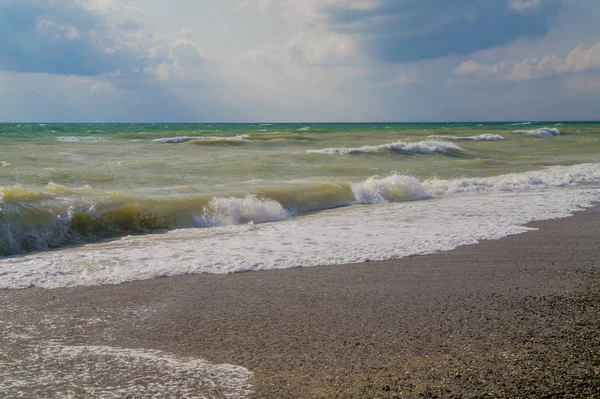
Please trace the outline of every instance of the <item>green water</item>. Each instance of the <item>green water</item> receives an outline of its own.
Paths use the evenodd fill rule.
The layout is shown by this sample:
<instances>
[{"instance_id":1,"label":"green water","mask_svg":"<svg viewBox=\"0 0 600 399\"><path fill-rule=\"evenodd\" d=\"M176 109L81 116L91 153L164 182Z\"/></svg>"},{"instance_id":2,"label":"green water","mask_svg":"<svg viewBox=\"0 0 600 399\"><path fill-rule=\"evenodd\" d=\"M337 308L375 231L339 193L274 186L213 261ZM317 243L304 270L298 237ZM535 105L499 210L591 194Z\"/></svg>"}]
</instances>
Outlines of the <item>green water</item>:
<instances>
[{"instance_id":1,"label":"green water","mask_svg":"<svg viewBox=\"0 0 600 399\"><path fill-rule=\"evenodd\" d=\"M540 169L554 165L571 165L598 161L600 157L600 123L545 123L510 125L506 123L424 124L66 124L0 124L0 228L0 247L13 248L0 251L5 254L36 248L36 243L27 243L27 231L47 231L53 236L57 218L69 218L68 235L46 246L51 247L79 240L87 241L109 236L194 226L196 216L204 213L214 197L242 197L249 195L276 201L288 211L300 214L352 203L354 199L350 184L376 175L384 177L393 174L411 175L420 179L494 176ZM515 133L516 130L533 130L542 128L559 129L560 135L541 136ZM500 135L495 141L462 139L482 135ZM377 147L395 142L394 148ZM441 145L442 149L428 152L430 148ZM22 237L12 243L10 237Z\"/></svg>"}]
</instances>

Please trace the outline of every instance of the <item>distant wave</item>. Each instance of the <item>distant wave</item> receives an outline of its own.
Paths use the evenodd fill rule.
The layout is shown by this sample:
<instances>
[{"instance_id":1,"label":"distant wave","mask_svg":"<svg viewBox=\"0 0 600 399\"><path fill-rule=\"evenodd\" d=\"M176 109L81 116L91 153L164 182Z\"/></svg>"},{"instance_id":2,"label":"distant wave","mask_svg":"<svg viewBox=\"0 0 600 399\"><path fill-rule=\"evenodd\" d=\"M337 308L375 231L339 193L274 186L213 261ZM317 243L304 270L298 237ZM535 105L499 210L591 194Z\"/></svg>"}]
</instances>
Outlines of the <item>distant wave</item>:
<instances>
[{"instance_id":1,"label":"distant wave","mask_svg":"<svg viewBox=\"0 0 600 399\"><path fill-rule=\"evenodd\" d=\"M78 142L87 143L95 143L99 142L104 141L104 139L100 137L88 136L60 136L55 138L57 139L55 140L62 142L69 142L74 143Z\"/></svg>"},{"instance_id":2,"label":"distant wave","mask_svg":"<svg viewBox=\"0 0 600 399\"><path fill-rule=\"evenodd\" d=\"M301 127L303 128L299 128L298 131L307 131L311 130L311 127Z\"/></svg>"},{"instance_id":3,"label":"distant wave","mask_svg":"<svg viewBox=\"0 0 600 399\"><path fill-rule=\"evenodd\" d=\"M505 126L512 126L527 125L531 125L531 122L520 122L516 123L510 123Z\"/></svg>"},{"instance_id":4,"label":"distant wave","mask_svg":"<svg viewBox=\"0 0 600 399\"><path fill-rule=\"evenodd\" d=\"M514 132L516 133L528 135L543 136L545 137L562 135L559 129L557 128L553 128L543 127L545 128L541 128L532 130L518 130Z\"/></svg>"},{"instance_id":5,"label":"distant wave","mask_svg":"<svg viewBox=\"0 0 600 399\"><path fill-rule=\"evenodd\" d=\"M465 151L463 149L455 144L449 142L434 140L428 140L424 141L411 143L407 142L397 142L373 146L366 145L358 148L328 148L320 150L309 150L308 153L335 155L342 155L368 153L376 153L388 151L397 151L410 153L427 154L440 153L445 154L452 151L459 152Z\"/></svg>"},{"instance_id":6,"label":"distant wave","mask_svg":"<svg viewBox=\"0 0 600 399\"><path fill-rule=\"evenodd\" d=\"M201 142L203 141L215 143L223 142L221 143L236 142L242 142L246 141L249 136L247 135L237 135L239 136L229 137L207 136L191 136L171 137L155 139L152 141L171 144L176 144L188 142Z\"/></svg>"},{"instance_id":7,"label":"distant wave","mask_svg":"<svg viewBox=\"0 0 600 399\"><path fill-rule=\"evenodd\" d=\"M483 141L493 141L506 140L503 136L496 134L481 134L483 135L471 136L457 136L437 135L429 136L432 138L447 139L460 141L464 140Z\"/></svg>"}]
</instances>

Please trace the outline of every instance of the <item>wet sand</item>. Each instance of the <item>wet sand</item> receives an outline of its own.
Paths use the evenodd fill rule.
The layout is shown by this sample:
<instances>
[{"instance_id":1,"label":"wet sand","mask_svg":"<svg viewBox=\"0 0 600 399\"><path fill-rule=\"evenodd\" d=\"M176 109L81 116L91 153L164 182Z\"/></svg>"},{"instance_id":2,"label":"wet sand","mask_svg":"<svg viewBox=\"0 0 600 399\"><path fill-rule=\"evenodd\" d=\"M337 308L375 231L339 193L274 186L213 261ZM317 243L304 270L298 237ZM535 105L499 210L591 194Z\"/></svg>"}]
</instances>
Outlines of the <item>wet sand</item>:
<instances>
[{"instance_id":1,"label":"wet sand","mask_svg":"<svg viewBox=\"0 0 600 399\"><path fill-rule=\"evenodd\" d=\"M565 219L535 223L537 231L460 248L453 251L382 262L221 275L204 275L164 278L118 285L49 290L0 291L0 320L37 340L55 340L72 345L101 345L159 350L176 356L197 357L217 363L228 363L243 366L254 372L253 385L255 398L390 398L399 397L454 398L494 397L553 398L600 398L600 210L599 206ZM0 345L9 343L9 338L0 336Z\"/></svg>"}]
</instances>

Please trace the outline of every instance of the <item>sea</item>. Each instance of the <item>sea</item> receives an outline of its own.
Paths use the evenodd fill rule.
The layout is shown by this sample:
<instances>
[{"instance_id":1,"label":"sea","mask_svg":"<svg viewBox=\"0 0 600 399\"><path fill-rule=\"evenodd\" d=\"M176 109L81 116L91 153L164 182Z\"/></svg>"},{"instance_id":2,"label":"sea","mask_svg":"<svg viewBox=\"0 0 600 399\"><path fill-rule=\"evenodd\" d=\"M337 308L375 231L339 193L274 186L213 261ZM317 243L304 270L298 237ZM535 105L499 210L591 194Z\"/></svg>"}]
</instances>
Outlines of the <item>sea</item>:
<instances>
[{"instance_id":1,"label":"sea","mask_svg":"<svg viewBox=\"0 0 600 399\"><path fill-rule=\"evenodd\" d=\"M600 122L531 122L476 123L186 124L0 124L0 289L45 288L114 284L157 277L201 273L229 273L373 261L425 254L525 232L532 221L566 217L600 200Z\"/></svg>"}]
</instances>

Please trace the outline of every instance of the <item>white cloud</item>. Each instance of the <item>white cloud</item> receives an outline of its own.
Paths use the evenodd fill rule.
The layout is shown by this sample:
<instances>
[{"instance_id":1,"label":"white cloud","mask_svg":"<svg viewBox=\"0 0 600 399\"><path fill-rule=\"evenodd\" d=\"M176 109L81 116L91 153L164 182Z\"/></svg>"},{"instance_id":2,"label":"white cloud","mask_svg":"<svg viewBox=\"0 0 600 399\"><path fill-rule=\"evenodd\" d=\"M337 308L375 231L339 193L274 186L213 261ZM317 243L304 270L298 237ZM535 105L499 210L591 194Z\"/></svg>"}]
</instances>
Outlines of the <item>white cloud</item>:
<instances>
[{"instance_id":1,"label":"white cloud","mask_svg":"<svg viewBox=\"0 0 600 399\"><path fill-rule=\"evenodd\" d=\"M504 71L506 67L506 63L500 63L492 65L486 65L473 60L469 60L461 63L458 67L453 70L454 74L458 76L475 76L479 77L486 76L496 76L500 74Z\"/></svg>"},{"instance_id":2,"label":"white cloud","mask_svg":"<svg viewBox=\"0 0 600 399\"><path fill-rule=\"evenodd\" d=\"M111 92L115 90L114 86L111 83L107 82L98 82L93 84L90 87L90 91L93 95L94 94L101 92Z\"/></svg>"},{"instance_id":3,"label":"white cloud","mask_svg":"<svg viewBox=\"0 0 600 399\"><path fill-rule=\"evenodd\" d=\"M81 35L79 31L76 27L72 26L67 26L63 28L66 31L65 36L70 40L76 40L81 39Z\"/></svg>"},{"instance_id":4,"label":"white cloud","mask_svg":"<svg viewBox=\"0 0 600 399\"><path fill-rule=\"evenodd\" d=\"M589 48L582 44L578 46L570 52L562 64L557 68L557 72L563 73L571 71L581 72L594 69L600 69L600 41L594 44Z\"/></svg>"},{"instance_id":5,"label":"white cloud","mask_svg":"<svg viewBox=\"0 0 600 399\"><path fill-rule=\"evenodd\" d=\"M154 65L150 65L144 68L145 73L163 82L170 81L184 81L195 82L206 79L205 66L206 62L205 58L201 55L200 50L194 42L186 39L179 39L170 44L166 45L155 46L149 49L149 58L163 61Z\"/></svg>"},{"instance_id":6,"label":"white cloud","mask_svg":"<svg viewBox=\"0 0 600 399\"><path fill-rule=\"evenodd\" d=\"M133 2L129 0L72 0L75 4L79 5L87 10L92 11L103 13L111 13L134 12L138 12L142 10L141 8Z\"/></svg>"},{"instance_id":7,"label":"white cloud","mask_svg":"<svg viewBox=\"0 0 600 399\"><path fill-rule=\"evenodd\" d=\"M516 11L521 12L532 10L539 8L542 4L542 0L510 0L509 3L510 8L511 8Z\"/></svg>"},{"instance_id":8,"label":"white cloud","mask_svg":"<svg viewBox=\"0 0 600 399\"><path fill-rule=\"evenodd\" d=\"M144 72L152 76L156 77L160 81L167 81L171 79L171 66L166 63L162 63L154 67L148 67L144 68Z\"/></svg>"},{"instance_id":9,"label":"white cloud","mask_svg":"<svg viewBox=\"0 0 600 399\"><path fill-rule=\"evenodd\" d=\"M305 28L308 26L318 25L324 22L323 17L322 10L331 7L342 7L351 10L372 10L381 5L380 0L240 0L238 3L238 8L245 9L253 8L262 13L272 11L276 11L283 15L289 23L295 26Z\"/></svg>"},{"instance_id":10,"label":"white cloud","mask_svg":"<svg viewBox=\"0 0 600 399\"><path fill-rule=\"evenodd\" d=\"M69 40L78 40L82 38L79 30L75 27L71 25L59 25L53 21L46 18L41 18L38 22L36 27L37 31L48 36L53 37L58 40L65 38Z\"/></svg>"},{"instance_id":11,"label":"white cloud","mask_svg":"<svg viewBox=\"0 0 600 399\"><path fill-rule=\"evenodd\" d=\"M245 57L255 62L280 63L289 63L315 65L331 65L351 62L358 54L358 47L351 37L346 35L326 32L300 32L294 36L282 45L278 46L268 45L251 52Z\"/></svg>"},{"instance_id":12,"label":"white cloud","mask_svg":"<svg viewBox=\"0 0 600 399\"><path fill-rule=\"evenodd\" d=\"M452 71L456 76L476 78L484 78L495 77L499 79L521 81L553 76L573 72L582 72L594 70L600 70L600 41L588 47L582 44L571 50L566 57L562 57L556 54L550 56L536 57L526 57L513 63L509 66L508 62L503 62L489 65L472 60L464 61Z\"/></svg>"},{"instance_id":13,"label":"white cloud","mask_svg":"<svg viewBox=\"0 0 600 399\"><path fill-rule=\"evenodd\" d=\"M557 73L557 70L563 62L562 58L555 54L551 56L546 56L541 58L532 57L528 57L516 63L508 76L508 79L513 80L529 80L537 78L551 76Z\"/></svg>"}]
</instances>

